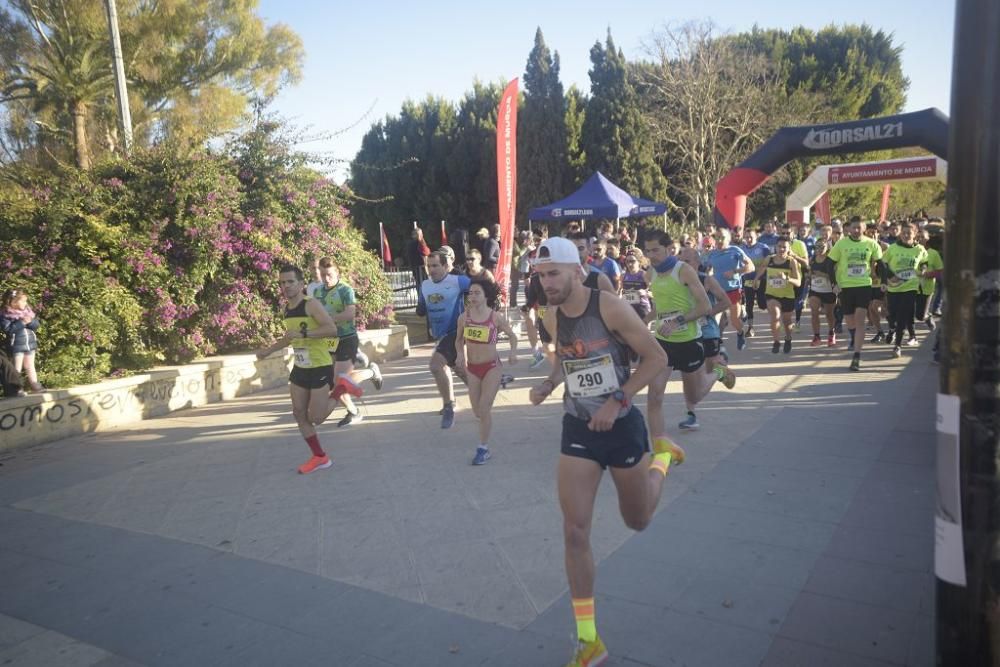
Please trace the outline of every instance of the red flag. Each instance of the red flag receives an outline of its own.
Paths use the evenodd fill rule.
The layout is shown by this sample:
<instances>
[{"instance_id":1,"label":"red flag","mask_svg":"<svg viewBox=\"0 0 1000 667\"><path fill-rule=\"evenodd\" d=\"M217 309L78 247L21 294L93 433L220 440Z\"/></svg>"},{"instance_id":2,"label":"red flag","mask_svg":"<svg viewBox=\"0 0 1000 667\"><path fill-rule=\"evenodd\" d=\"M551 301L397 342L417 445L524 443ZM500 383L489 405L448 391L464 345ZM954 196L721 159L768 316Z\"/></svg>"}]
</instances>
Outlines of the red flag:
<instances>
[{"instance_id":1,"label":"red flag","mask_svg":"<svg viewBox=\"0 0 1000 667\"><path fill-rule=\"evenodd\" d=\"M494 272L496 282L500 290L502 303L507 304L508 284L512 258L513 236L516 207L516 181L517 177L516 158L516 135L518 96L518 79L515 78L508 83L502 95L498 109L496 144L500 236L499 240L501 252L499 262Z\"/></svg>"},{"instance_id":2,"label":"red flag","mask_svg":"<svg viewBox=\"0 0 1000 667\"><path fill-rule=\"evenodd\" d=\"M392 258L391 249L383 225L380 221L379 226L382 257L384 265L388 266L392 266Z\"/></svg>"},{"instance_id":3,"label":"red flag","mask_svg":"<svg viewBox=\"0 0 1000 667\"><path fill-rule=\"evenodd\" d=\"M441 245L448 245L448 241L446 232L446 228L445 221L441 219Z\"/></svg>"},{"instance_id":4,"label":"red flag","mask_svg":"<svg viewBox=\"0 0 1000 667\"><path fill-rule=\"evenodd\" d=\"M885 221L887 217L888 208L891 190L891 184L885 184L883 188L880 215L880 221Z\"/></svg>"},{"instance_id":5,"label":"red flag","mask_svg":"<svg viewBox=\"0 0 1000 667\"><path fill-rule=\"evenodd\" d=\"M830 195L829 191L825 191L815 205L815 217L825 225L829 225L831 221L830 202Z\"/></svg>"}]
</instances>

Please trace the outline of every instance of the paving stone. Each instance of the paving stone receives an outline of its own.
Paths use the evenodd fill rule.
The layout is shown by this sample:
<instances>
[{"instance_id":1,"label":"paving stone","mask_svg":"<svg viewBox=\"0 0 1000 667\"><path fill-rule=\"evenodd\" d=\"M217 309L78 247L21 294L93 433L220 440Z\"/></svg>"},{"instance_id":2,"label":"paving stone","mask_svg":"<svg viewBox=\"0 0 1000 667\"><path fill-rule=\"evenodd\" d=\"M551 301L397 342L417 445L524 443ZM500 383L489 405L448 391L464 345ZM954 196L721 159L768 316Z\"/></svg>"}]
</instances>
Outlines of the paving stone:
<instances>
[{"instance_id":1,"label":"paving stone","mask_svg":"<svg viewBox=\"0 0 1000 667\"><path fill-rule=\"evenodd\" d=\"M912 621L916 614L809 593L802 593L789 612L785 621L778 632L779 636L834 649L872 659L901 664L906 661Z\"/></svg>"}]
</instances>

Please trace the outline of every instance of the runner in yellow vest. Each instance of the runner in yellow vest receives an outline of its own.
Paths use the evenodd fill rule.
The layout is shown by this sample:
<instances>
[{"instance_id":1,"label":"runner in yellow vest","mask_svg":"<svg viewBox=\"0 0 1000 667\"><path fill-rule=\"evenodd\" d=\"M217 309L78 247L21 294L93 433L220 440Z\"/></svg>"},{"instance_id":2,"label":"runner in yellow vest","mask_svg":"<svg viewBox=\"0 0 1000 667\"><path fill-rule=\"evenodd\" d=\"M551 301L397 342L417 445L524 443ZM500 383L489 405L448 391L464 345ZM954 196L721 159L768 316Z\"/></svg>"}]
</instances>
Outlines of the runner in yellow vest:
<instances>
[{"instance_id":1,"label":"runner in yellow vest","mask_svg":"<svg viewBox=\"0 0 1000 667\"><path fill-rule=\"evenodd\" d=\"M763 289L766 297L766 303L770 318L770 323L773 342L772 353L777 353L783 348L779 335L779 325L784 328L784 354L790 353L792 346L792 323L796 302L796 288L802 285L802 274L798 260L790 255L790 243L788 237L781 237L775 247L775 254L767 258L757 271L758 290Z\"/></svg>"},{"instance_id":2,"label":"runner in yellow vest","mask_svg":"<svg viewBox=\"0 0 1000 667\"><path fill-rule=\"evenodd\" d=\"M847 235L838 240L829 254L829 258L836 263L837 285L841 306L850 336L850 348L854 353L850 367L851 371L859 371L861 354L864 343L864 327L868 306L871 300L872 275L876 269L876 263L882 259L882 250L878 243L862 234L862 221L860 216L852 216L847 228Z\"/></svg>"},{"instance_id":3,"label":"runner in yellow vest","mask_svg":"<svg viewBox=\"0 0 1000 667\"><path fill-rule=\"evenodd\" d=\"M319 301L305 296L305 283L301 269L292 265L285 265L279 271L279 285L286 302L284 318L286 333L271 345L257 351L256 356L261 360L291 345L294 353L293 366L289 379L292 410L301 434L312 451L312 457L297 470L303 475L319 469L329 468L332 463L320 444L315 427L323 423L337 404L329 395L330 387L333 382L333 365L326 338L337 334L337 326Z\"/></svg>"},{"instance_id":4,"label":"runner in yellow vest","mask_svg":"<svg viewBox=\"0 0 1000 667\"><path fill-rule=\"evenodd\" d=\"M927 252L921 245L915 243L913 225L907 222L901 228L897 242L886 250L884 258L887 276L889 313L891 318L890 329L895 331L893 356L897 358L901 356L901 346L904 328L908 333L907 347L917 345L914 327L914 316L920 283L920 266L926 262Z\"/></svg>"},{"instance_id":5,"label":"runner in yellow vest","mask_svg":"<svg viewBox=\"0 0 1000 667\"><path fill-rule=\"evenodd\" d=\"M699 279L696 270L671 254L672 240L666 232L656 232L645 238L645 253L652 265L647 274L647 282L655 308L650 314L656 339L667 354L667 367L650 383L647 400L649 430L654 443L665 434L662 402L665 389L673 369L681 371L685 398L688 408L687 418L678 425L683 430L694 430L700 427L693 409L710 390L715 378L700 371L705 359L698 319L709 314L711 309L707 294Z\"/></svg>"}]
</instances>

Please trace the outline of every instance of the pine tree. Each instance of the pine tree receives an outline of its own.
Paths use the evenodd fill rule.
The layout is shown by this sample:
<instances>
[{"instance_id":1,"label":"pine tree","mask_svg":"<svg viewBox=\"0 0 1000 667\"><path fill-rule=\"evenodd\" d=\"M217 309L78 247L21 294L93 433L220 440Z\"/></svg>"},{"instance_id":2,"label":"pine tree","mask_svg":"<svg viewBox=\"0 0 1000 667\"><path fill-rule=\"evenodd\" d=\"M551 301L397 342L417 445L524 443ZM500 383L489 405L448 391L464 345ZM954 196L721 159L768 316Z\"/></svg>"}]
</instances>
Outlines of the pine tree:
<instances>
[{"instance_id":1,"label":"pine tree","mask_svg":"<svg viewBox=\"0 0 1000 667\"><path fill-rule=\"evenodd\" d=\"M591 49L591 95L582 127L581 146L586 155L586 165L589 172L600 171L608 178L633 195L662 201L666 193L666 179L655 160L652 140L645 127L636 92L629 80L624 55L615 45L609 31L604 48L598 41Z\"/></svg>"},{"instance_id":2,"label":"pine tree","mask_svg":"<svg viewBox=\"0 0 1000 667\"><path fill-rule=\"evenodd\" d=\"M518 219L522 220L530 208L544 205L566 196L567 143L564 89L559 79L559 55L551 53L544 41L542 30L537 28L534 46L528 57L523 81L524 89L524 104L518 123Z\"/></svg>"}]
</instances>

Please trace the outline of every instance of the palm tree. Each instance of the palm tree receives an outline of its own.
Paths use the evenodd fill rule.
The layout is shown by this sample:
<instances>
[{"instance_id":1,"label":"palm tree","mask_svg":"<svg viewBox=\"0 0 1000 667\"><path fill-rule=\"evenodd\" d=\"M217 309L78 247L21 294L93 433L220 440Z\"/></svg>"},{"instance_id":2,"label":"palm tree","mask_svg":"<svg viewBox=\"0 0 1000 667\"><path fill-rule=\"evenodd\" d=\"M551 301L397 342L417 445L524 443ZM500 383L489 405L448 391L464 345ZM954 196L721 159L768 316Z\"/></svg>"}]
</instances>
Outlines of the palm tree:
<instances>
[{"instance_id":1,"label":"palm tree","mask_svg":"<svg viewBox=\"0 0 1000 667\"><path fill-rule=\"evenodd\" d=\"M58 133L71 136L76 165L83 170L90 167L88 128L89 108L99 100L104 99L113 88L113 74L106 37L103 33L98 3L86 3L58 0L11 0L10 5L18 10L26 20L20 21L0 9L0 104L21 100L30 103L35 114L42 116L54 113L70 122L70 128L56 127ZM70 11L66 4L78 5Z\"/></svg>"}]
</instances>

